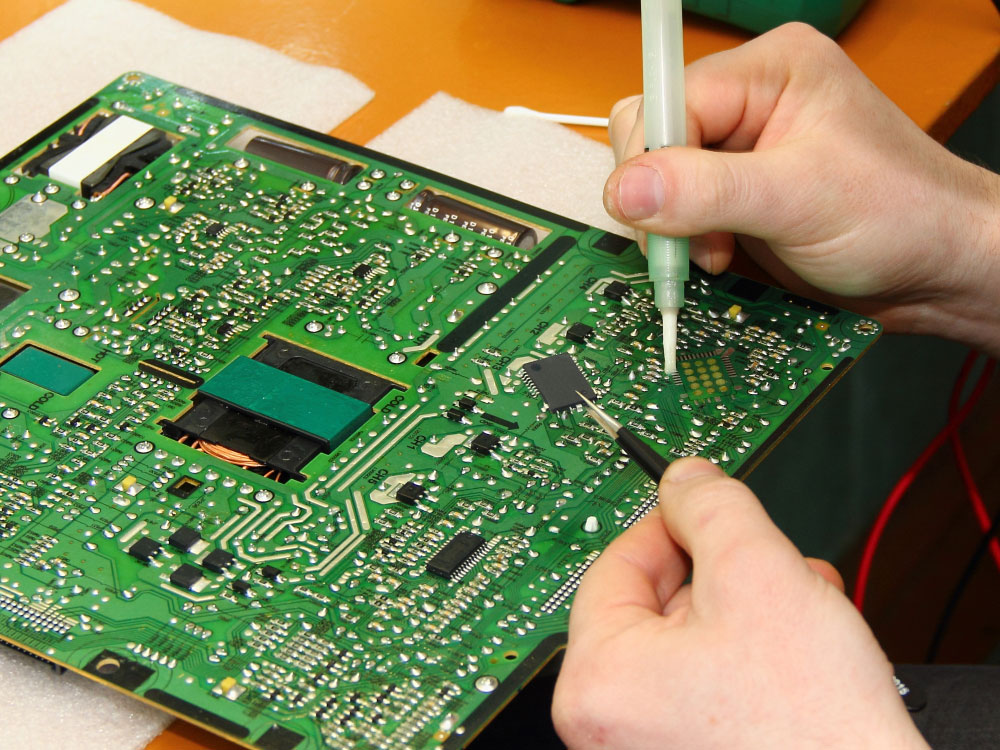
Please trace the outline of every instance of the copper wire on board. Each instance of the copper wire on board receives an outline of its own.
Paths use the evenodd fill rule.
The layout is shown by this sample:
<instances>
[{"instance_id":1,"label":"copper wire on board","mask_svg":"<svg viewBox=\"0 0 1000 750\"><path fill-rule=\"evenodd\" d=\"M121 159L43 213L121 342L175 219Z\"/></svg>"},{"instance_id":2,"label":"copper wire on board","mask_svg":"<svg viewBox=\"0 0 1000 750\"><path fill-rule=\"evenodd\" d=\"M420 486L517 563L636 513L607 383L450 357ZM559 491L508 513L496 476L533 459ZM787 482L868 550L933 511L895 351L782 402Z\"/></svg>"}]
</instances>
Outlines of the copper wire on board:
<instances>
[{"instance_id":1,"label":"copper wire on board","mask_svg":"<svg viewBox=\"0 0 1000 750\"><path fill-rule=\"evenodd\" d=\"M76 131L76 135L82 135L86 129L86 127L101 113L94 113L79 125Z\"/></svg>"},{"instance_id":2,"label":"copper wire on board","mask_svg":"<svg viewBox=\"0 0 1000 750\"><path fill-rule=\"evenodd\" d=\"M131 173L126 172L119 177L110 187L99 193L95 193L92 197L103 198L118 187L126 179L131 176Z\"/></svg>"},{"instance_id":3,"label":"copper wire on board","mask_svg":"<svg viewBox=\"0 0 1000 750\"><path fill-rule=\"evenodd\" d=\"M222 445L198 439L194 439L188 444L189 435L182 435L177 438L178 442L234 465L250 470L267 469L261 476L280 483L283 479L282 471L270 468L246 454L226 447Z\"/></svg>"},{"instance_id":4,"label":"copper wire on board","mask_svg":"<svg viewBox=\"0 0 1000 750\"><path fill-rule=\"evenodd\" d=\"M192 446L206 453L232 464L245 468L263 468L265 465L253 459L249 455L225 447L221 445L200 440Z\"/></svg>"}]
</instances>

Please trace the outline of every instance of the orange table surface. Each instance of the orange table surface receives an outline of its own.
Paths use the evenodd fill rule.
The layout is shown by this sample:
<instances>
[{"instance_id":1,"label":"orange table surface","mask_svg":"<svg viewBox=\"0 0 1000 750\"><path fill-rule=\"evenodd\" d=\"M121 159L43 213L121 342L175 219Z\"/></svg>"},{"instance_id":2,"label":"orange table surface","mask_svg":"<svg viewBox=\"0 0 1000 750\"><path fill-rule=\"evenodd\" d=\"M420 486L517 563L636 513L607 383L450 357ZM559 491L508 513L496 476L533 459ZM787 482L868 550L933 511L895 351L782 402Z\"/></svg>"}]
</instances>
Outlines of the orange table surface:
<instances>
[{"instance_id":1,"label":"orange table surface","mask_svg":"<svg viewBox=\"0 0 1000 750\"><path fill-rule=\"evenodd\" d=\"M470 102L499 110L512 103L549 111L604 115L618 98L641 91L639 0L588 0L572 6L548 0L211 0L148 0L144 3L197 28L246 37L304 61L337 67L350 73L375 90L374 100L331 132L338 137L363 144L439 90ZM870 0L855 22L839 37L839 42L865 73L919 125L941 141L949 137L1000 78L1000 16L988 0ZM685 25L685 51L688 61L734 46L749 38L749 34L721 24L690 16ZM148 750L228 750L237 747L188 724L176 721ZM61 0L38 0L32 3L6 3L0 19L0 38L5 38L59 4ZM579 131L602 141L607 139L602 129L583 128Z\"/></svg>"},{"instance_id":2,"label":"orange table surface","mask_svg":"<svg viewBox=\"0 0 1000 750\"><path fill-rule=\"evenodd\" d=\"M549 0L192 0L144 0L146 4L200 29L243 36L305 61L337 67L351 73L375 91L374 100L331 133L356 143L364 143L441 89L469 102L497 109L514 103L549 111L604 115L619 97L642 91L638 0L587 0L572 6ZM855 21L838 39L857 64L919 125L940 140L947 139L1000 77L1000 16L988 0L870 0ZM685 28L685 51L688 61L741 43L751 35L726 25L690 16ZM59 4L62 0L37 0L31 3L6 3L0 18L0 39L7 36ZM600 128L583 128L581 132L606 141Z\"/></svg>"}]
</instances>

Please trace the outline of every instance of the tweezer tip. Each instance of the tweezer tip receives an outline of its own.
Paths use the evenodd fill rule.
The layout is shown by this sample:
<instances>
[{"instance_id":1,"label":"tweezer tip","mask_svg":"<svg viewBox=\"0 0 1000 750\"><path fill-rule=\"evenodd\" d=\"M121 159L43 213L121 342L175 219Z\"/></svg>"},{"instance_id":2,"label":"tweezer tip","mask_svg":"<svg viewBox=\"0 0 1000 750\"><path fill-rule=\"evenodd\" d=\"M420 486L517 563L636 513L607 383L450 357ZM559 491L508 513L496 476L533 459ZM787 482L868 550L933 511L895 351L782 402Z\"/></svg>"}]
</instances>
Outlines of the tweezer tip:
<instances>
[{"instance_id":1,"label":"tweezer tip","mask_svg":"<svg viewBox=\"0 0 1000 750\"><path fill-rule=\"evenodd\" d=\"M580 392L576 391L577 395L583 400L585 408L591 416L599 425L604 431L614 438L617 438L617 431L622 427L598 406Z\"/></svg>"}]
</instances>

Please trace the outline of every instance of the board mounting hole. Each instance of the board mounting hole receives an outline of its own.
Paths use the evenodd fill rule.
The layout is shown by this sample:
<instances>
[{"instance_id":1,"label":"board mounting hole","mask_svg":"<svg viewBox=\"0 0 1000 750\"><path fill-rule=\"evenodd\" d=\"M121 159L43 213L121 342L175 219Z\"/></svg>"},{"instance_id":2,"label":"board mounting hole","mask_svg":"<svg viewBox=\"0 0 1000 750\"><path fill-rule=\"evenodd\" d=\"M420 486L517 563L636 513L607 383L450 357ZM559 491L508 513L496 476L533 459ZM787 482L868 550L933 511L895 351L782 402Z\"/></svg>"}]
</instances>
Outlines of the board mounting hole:
<instances>
[{"instance_id":1,"label":"board mounting hole","mask_svg":"<svg viewBox=\"0 0 1000 750\"><path fill-rule=\"evenodd\" d=\"M825 371L830 371L834 369L834 365L833 364L828 362L825 362L820 365L821 369Z\"/></svg>"},{"instance_id":2,"label":"board mounting hole","mask_svg":"<svg viewBox=\"0 0 1000 750\"><path fill-rule=\"evenodd\" d=\"M100 660L96 666L96 671L100 674L105 675L109 675L113 674L119 670L121 666L120 660L111 657L107 657Z\"/></svg>"},{"instance_id":3,"label":"board mounting hole","mask_svg":"<svg viewBox=\"0 0 1000 750\"><path fill-rule=\"evenodd\" d=\"M511 661L518 659L518 653L515 651L507 651L503 656L504 660Z\"/></svg>"}]
</instances>

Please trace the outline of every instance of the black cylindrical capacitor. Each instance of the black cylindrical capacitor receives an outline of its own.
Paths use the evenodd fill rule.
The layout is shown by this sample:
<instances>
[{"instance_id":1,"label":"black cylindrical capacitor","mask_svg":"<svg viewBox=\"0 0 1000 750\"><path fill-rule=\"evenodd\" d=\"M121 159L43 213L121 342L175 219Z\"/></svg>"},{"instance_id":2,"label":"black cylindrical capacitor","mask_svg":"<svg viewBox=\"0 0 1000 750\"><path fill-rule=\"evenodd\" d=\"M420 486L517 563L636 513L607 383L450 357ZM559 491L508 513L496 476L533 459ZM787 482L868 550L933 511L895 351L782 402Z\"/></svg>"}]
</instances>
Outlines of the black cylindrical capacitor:
<instances>
[{"instance_id":1,"label":"black cylindrical capacitor","mask_svg":"<svg viewBox=\"0 0 1000 750\"><path fill-rule=\"evenodd\" d=\"M409 204L409 208L437 218L454 225L523 249L530 249L539 241L534 229L447 196L441 195L429 190L422 190Z\"/></svg>"},{"instance_id":2,"label":"black cylindrical capacitor","mask_svg":"<svg viewBox=\"0 0 1000 750\"><path fill-rule=\"evenodd\" d=\"M340 184L345 184L362 170L361 166L292 144L264 136L255 136L246 145L244 151Z\"/></svg>"}]
</instances>

